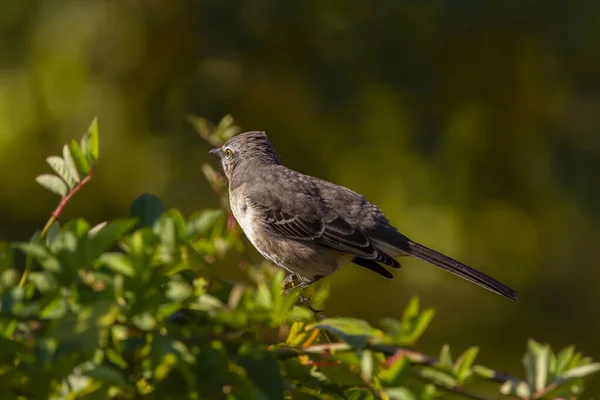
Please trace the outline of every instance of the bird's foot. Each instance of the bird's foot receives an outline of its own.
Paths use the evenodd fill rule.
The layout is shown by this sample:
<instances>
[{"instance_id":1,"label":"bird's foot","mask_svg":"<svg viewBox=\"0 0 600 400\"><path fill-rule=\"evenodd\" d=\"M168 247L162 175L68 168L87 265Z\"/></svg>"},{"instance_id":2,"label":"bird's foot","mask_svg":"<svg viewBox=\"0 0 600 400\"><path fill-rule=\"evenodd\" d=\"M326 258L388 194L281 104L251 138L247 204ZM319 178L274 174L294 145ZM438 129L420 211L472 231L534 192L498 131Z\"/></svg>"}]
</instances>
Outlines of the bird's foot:
<instances>
[{"instance_id":1,"label":"bird's foot","mask_svg":"<svg viewBox=\"0 0 600 400\"><path fill-rule=\"evenodd\" d=\"M283 280L281 285L283 290L283 294L287 293L284 291L290 286L291 286L293 290L294 286L294 281L297 276L296 274L289 274Z\"/></svg>"},{"instance_id":2,"label":"bird's foot","mask_svg":"<svg viewBox=\"0 0 600 400\"><path fill-rule=\"evenodd\" d=\"M286 277L281 285L285 288L281 291L283 295L286 295L293 290L298 289L302 289L325 277L321 275L314 276L314 277L310 279L303 278L295 274L291 274ZM299 279L301 283L295 286L294 280L295 276ZM291 284L291 287L284 287Z\"/></svg>"}]
</instances>

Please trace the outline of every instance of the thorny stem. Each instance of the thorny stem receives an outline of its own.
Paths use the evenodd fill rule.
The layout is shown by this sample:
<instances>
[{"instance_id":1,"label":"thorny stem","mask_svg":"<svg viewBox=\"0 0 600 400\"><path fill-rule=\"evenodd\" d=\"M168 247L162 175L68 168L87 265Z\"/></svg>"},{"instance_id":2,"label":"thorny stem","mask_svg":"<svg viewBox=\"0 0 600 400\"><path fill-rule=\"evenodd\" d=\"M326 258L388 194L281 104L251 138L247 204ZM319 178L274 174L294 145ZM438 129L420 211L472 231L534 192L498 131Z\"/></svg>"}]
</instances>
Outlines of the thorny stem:
<instances>
[{"instance_id":1,"label":"thorny stem","mask_svg":"<svg viewBox=\"0 0 600 400\"><path fill-rule=\"evenodd\" d=\"M68 192L66 196L62 197L56 209L52 212L50 217L42 230L40 235L40 239L43 239L46 235L54 222L58 221L64 209L67 204L76 193L86 184L90 181L93 175L93 170L88 175L82 179ZM19 282L19 287L22 287L25 283L29 274L32 264L32 260L29 254L26 258L25 269L21 278Z\"/></svg>"}]
</instances>

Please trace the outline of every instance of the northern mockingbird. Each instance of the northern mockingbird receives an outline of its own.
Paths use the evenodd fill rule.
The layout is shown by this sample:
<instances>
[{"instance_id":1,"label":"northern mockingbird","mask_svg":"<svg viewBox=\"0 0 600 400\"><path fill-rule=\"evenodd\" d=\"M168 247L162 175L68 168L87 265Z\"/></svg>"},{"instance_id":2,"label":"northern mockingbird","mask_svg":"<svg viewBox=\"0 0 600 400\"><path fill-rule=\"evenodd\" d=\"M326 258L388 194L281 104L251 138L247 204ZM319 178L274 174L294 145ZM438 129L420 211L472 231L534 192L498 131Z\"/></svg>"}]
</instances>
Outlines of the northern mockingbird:
<instances>
[{"instance_id":1,"label":"northern mockingbird","mask_svg":"<svg viewBox=\"0 0 600 400\"><path fill-rule=\"evenodd\" d=\"M379 208L354 191L317 178L305 175L283 166L264 132L253 131L240 134L230 139L221 147L209 151L220 157L223 170L229 182L229 198L233 215L252 244L263 256L290 273L284 283L293 282L295 276L301 283L296 288L304 287L324 277L332 275L338 268L351 262L377 273L388 279L393 279L393 275L382 265L397 269L401 267L395 257L409 255L457 275L500 295L516 301L517 292L498 281L466 265L417 243L400 233L388 220Z\"/></svg>"}]
</instances>

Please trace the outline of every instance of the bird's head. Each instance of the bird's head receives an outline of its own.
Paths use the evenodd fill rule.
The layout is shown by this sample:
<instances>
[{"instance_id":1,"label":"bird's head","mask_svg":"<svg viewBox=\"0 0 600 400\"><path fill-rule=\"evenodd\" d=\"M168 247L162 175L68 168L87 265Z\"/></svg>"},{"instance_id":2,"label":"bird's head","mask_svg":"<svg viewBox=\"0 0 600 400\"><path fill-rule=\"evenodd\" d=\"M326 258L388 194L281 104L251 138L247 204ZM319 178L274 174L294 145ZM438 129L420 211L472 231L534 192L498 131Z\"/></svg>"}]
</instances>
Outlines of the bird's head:
<instances>
[{"instance_id":1,"label":"bird's head","mask_svg":"<svg viewBox=\"0 0 600 400\"><path fill-rule=\"evenodd\" d=\"M251 165L280 164L280 161L266 134L260 131L251 131L236 135L227 141L222 147L213 149L209 151L212 154L217 155L220 159L223 170L228 180L230 180L234 173L239 168L253 167Z\"/></svg>"}]
</instances>

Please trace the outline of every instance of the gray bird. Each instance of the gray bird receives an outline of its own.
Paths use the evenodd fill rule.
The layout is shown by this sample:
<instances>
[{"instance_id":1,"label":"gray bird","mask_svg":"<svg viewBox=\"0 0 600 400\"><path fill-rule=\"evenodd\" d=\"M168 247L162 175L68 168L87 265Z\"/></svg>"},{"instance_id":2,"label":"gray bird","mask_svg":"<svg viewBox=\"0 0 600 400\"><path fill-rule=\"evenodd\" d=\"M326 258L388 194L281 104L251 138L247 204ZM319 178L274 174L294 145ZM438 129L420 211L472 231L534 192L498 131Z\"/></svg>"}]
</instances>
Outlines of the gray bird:
<instances>
[{"instance_id":1,"label":"gray bird","mask_svg":"<svg viewBox=\"0 0 600 400\"><path fill-rule=\"evenodd\" d=\"M409 255L457 275L498 294L516 301L517 292L498 281L466 265L411 240L399 232L388 220L379 208L354 191L317 178L305 175L283 166L265 132L252 131L240 134L230 139L221 147L209 151L220 157L223 170L229 182L229 198L233 215L252 244L266 258L290 273L284 283L291 283L295 277L301 282L296 288L305 287L322 278L331 275L340 267L351 262L379 274L388 279L393 279L393 275L382 265L397 269L401 267L395 257Z\"/></svg>"}]
</instances>

